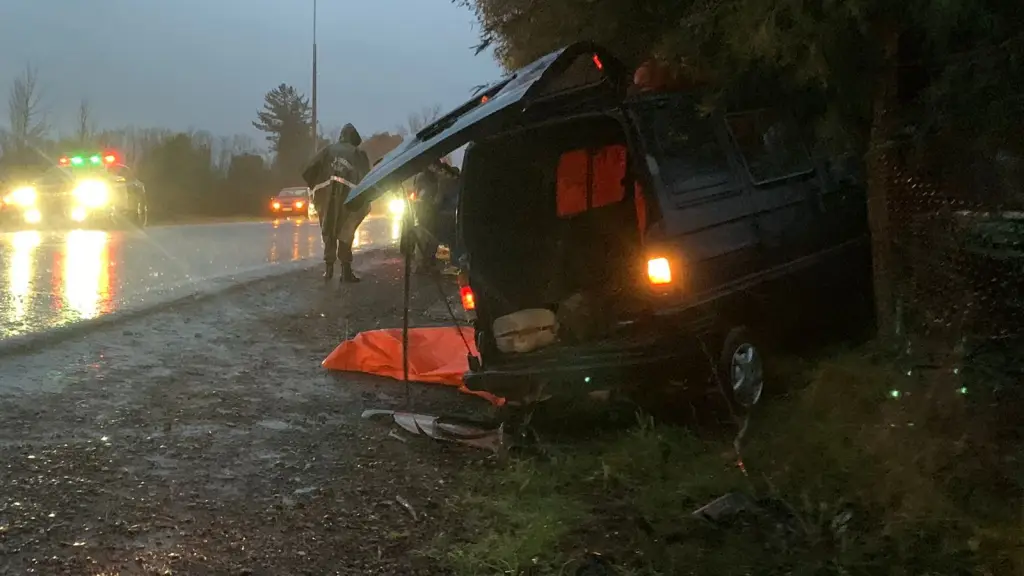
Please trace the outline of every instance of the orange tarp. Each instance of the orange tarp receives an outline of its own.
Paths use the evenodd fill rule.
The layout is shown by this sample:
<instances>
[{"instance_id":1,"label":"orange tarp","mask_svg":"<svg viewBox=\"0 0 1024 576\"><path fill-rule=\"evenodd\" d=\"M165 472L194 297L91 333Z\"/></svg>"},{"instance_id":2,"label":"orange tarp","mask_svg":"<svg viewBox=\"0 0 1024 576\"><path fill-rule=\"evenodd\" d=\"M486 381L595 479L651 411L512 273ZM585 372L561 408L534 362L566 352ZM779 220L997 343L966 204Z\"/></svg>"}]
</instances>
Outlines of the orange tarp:
<instances>
[{"instance_id":1,"label":"orange tarp","mask_svg":"<svg viewBox=\"0 0 1024 576\"><path fill-rule=\"evenodd\" d=\"M463 392L484 398L499 407L505 400L483 392L472 391L464 387L463 376L469 369L466 346L467 342L472 355L477 355L474 330L469 327L424 327L408 329L409 379L416 382L438 384L456 387ZM402 328L367 331L360 333L350 340L343 342L323 360L322 366L330 370L360 372L403 381L402 346Z\"/></svg>"}]
</instances>

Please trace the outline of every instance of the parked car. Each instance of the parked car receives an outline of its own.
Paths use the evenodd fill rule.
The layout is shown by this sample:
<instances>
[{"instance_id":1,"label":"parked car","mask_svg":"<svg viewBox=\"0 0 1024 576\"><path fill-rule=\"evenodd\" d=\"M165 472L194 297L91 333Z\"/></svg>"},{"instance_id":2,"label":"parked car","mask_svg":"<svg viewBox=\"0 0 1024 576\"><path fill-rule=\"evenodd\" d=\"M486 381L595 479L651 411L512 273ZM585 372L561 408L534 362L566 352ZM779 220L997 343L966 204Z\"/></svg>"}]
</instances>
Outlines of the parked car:
<instances>
[{"instance_id":1,"label":"parked car","mask_svg":"<svg viewBox=\"0 0 1024 576\"><path fill-rule=\"evenodd\" d=\"M800 139L801 130L784 111L760 109L704 114L694 93L649 93L627 96L629 77L622 65L601 47L582 42L549 54L484 90L481 94L420 131L367 176L349 198L378 194L466 142L458 209L458 230L463 257L460 281L464 308L474 313L478 356L464 378L468 388L495 393L511 401L526 401L565 386L597 387L609 382L654 382L694 364L714 365L720 387L739 410L749 408L760 400L771 363L764 345L782 324L835 314L870 291L870 258L863 188L838 184L823 164L813 160Z\"/></svg>"},{"instance_id":2,"label":"parked car","mask_svg":"<svg viewBox=\"0 0 1024 576\"><path fill-rule=\"evenodd\" d=\"M300 215L309 217L309 210L312 205L310 198L311 194L307 187L288 187L280 190L270 201L270 208L272 213L276 216L293 216Z\"/></svg>"},{"instance_id":3,"label":"parked car","mask_svg":"<svg viewBox=\"0 0 1024 576\"><path fill-rule=\"evenodd\" d=\"M120 227L126 225L145 227L148 222L148 202L144 184L134 175L133 171L121 162L115 153L107 152L87 155L64 156L60 158L58 164L30 182L8 183L0 193L3 209L0 214L9 226L27 227L69 224L76 226L87 225Z\"/></svg>"}]
</instances>

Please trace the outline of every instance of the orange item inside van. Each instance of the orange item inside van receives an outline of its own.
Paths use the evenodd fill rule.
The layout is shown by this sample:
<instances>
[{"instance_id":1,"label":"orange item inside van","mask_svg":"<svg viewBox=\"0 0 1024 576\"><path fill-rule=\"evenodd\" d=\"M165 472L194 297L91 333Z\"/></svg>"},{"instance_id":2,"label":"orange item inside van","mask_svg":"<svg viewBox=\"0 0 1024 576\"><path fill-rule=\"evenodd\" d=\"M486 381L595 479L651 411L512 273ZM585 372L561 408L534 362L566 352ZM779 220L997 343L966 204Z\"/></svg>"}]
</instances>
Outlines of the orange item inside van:
<instances>
[{"instance_id":1,"label":"orange item inside van","mask_svg":"<svg viewBox=\"0 0 1024 576\"><path fill-rule=\"evenodd\" d=\"M627 151L624 145L610 145L594 151L579 149L563 153L559 161L556 177L556 200L558 216L564 218L573 216L590 209L614 204L624 199L625 195L624 181L626 176Z\"/></svg>"}]
</instances>

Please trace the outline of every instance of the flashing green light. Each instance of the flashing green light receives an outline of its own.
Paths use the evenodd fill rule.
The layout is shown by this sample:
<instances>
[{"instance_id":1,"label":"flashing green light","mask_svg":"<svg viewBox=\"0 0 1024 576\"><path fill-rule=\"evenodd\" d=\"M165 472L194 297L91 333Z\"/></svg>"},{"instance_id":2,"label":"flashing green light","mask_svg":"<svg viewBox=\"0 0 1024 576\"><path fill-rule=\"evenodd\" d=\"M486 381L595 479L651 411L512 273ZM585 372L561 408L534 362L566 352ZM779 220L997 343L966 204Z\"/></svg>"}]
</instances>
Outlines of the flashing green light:
<instances>
[{"instance_id":1,"label":"flashing green light","mask_svg":"<svg viewBox=\"0 0 1024 576\"><path fill-rule=\"evenodd\" d=\"M891 398L896 399L901 398L902 394L900 390L890 390L889 394Z\"/></svg>"},{"instance_id":2,"label":"flashing green light","mask_svg":"<svg viewBox=\"0 0 1024 576\"><path fill-rule=\"evenodd\" d=\"M71 164L77 166L83 164L84 161L82 157L78 156L76 156L71 158Z\"/></svg>"},{"instance_id":3,"label":"flashing green light","mask_svg":"<svg viewBox=\"0 0 1024 576\"><path fill-rule=\"evenodd\" d=\"M95 155L90 158L90 162L97 165L101 163L102 160L100 156L96 155Z\"/></svg>"},{"instance_id":4,"label":"flashing green light","mask_svg":"<svg viewBox=\"0 0 1024 576\"><path fill-rule=\"evenodd\" d=\"M958 392L963 395L966 395L968 391L967 387L962 387L960 388L959 388Z\"/></svg>"}]
</instances>

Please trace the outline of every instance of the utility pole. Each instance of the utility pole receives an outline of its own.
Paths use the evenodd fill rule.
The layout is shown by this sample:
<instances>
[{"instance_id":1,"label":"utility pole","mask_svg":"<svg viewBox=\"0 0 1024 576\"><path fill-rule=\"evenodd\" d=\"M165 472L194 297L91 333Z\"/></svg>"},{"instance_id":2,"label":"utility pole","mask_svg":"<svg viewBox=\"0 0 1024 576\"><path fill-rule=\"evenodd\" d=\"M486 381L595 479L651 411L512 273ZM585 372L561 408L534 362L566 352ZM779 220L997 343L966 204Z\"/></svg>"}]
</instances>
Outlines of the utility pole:
<instances>
[{"instance_id":1,"label":"utility pole","mask_svg":"<svg viewBox=\"0 0 1024 576\"><path fill-rule=\"evenodd\" d=\"M317 8L317 0L313 0L313 46L312 69L312 94L311 98L312 140L313 155L317 152L318 144L318 128L317 105L317 44L316 40Z\"/></svg>"}]
</instances>

